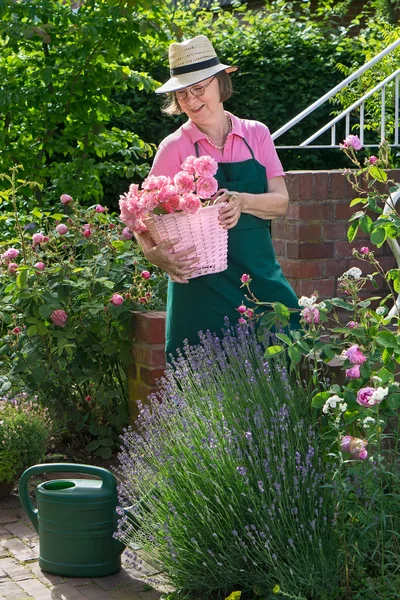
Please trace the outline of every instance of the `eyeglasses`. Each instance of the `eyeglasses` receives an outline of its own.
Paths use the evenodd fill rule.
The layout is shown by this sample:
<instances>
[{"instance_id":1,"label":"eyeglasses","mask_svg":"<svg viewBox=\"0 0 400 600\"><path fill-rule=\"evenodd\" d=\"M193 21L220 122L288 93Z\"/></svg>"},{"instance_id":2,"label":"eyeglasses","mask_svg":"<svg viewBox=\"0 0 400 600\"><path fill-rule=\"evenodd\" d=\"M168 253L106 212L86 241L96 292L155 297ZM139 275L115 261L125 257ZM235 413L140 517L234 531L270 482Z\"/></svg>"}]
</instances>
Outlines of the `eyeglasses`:
<instances>
[{"instance_id":1,"label":"eyeglasses","mask_svg":"<svg viewBox=\"0 0 400 600\"><path fill-rule=\"evenodd\" d=\"M178 100L185 100L187 97L187 93L189 92L194 96L199 97L203 95L204 95L206 89L212 82L215 78L215 75L207 84L202 86L198 85L188 88L181 90L175 92L175 95Z\"/></svg>"}]
</instances>

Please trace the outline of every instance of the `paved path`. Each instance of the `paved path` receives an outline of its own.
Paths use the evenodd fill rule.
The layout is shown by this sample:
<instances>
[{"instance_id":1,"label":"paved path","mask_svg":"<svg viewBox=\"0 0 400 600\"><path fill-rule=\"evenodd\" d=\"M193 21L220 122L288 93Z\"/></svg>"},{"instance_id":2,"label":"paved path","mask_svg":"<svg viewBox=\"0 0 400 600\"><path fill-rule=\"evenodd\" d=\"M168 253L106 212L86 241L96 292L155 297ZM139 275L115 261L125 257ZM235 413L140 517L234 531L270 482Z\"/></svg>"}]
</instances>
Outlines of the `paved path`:
<instances>
[{"instance_id":1,"label":"paved path","mask_svg":"<svg viewBox=\"0 0 400 600\"><path fill-rule=\"evenodd\" d=\"M38 537L29 520L21 506L16 494L0 502L0 600L27 600L33 598L37 600L158 600L162 593L151 588L139 579L141 575L125 565L119 573L108 577L87 579L79 578L69 578L43 573L39 568L38 562L39 542Z\"/></svg>"}]
</instances>

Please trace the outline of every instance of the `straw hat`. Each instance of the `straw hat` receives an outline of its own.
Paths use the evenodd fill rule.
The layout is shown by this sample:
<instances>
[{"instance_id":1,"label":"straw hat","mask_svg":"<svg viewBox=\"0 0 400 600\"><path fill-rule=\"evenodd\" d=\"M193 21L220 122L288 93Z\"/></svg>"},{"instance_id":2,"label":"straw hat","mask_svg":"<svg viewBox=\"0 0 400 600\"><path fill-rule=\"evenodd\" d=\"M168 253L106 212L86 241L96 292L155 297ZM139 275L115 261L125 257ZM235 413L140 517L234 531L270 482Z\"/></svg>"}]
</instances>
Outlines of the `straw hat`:
<instances>
[{"instance_id":1,"label":"straw hat","mask_svg":"<svg viewBox=\"0 0 400 600\"><path fill-rule=\"evenodd\" d=\"M205 35L200 35L180 43L172 43L169 47L169 56L170 72L171 78L162 86L155 91L159 94L176 91L195 84L208 78L224 70L229 73L238 69L234 66L230 66L220 63L215 51L211 43Z\"/></svg>"}]
</instances>

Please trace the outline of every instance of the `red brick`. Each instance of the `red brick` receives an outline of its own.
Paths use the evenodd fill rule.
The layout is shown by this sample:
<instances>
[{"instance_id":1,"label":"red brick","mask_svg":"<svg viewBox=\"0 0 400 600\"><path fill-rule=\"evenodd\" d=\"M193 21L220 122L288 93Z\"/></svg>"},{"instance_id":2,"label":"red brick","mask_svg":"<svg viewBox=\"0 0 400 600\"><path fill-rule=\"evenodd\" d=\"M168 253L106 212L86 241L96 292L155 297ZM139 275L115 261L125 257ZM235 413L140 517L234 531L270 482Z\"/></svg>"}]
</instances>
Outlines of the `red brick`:
<instances>
[{"instance_id":1,"label":"red brick","mask_svg":"<svg viewBox=\"0 0 400 600\"><path fill-rule=\"evenodd\" d=\"M287 257L290 258L307 259L328 258L332 257L333 253L333 245L330 241L329 243L305 243L301 244L295 243L287 243Z\"/></svg>"},{"instance_id":2,"label":"red brick","mask_svg":"<svg viewBox=\"0 0 400 600\"><path fill-rule=\"evenodd\" d=\"M344 220L348 221L349 218L360 208L356 206L350 208L348 200L345 202L338 203L335 205L335 209L334 213L335 217L335 221L340 220Z\"/></svg>"},{"instance_id":3,"label":"red brick","mask_svg":"<svg viewBox=\"0 0 400 600\"><path fill-rule=\"evenodd\" d=\"M319 172L313 172L313 199L319 201L326 201L329 197L329 172L323 171Z\"/></svg>"},{"instance_id":4,"label":"red brick","mask_svg":"<svg viewBox=\"0 0 400 600\"><path fill-rule=\"evenodd\" d=\"M300 291L301 295L309 296L315 291L317 291L319 295L319 298L328 298L334 296L335 292L335 281L332 277L331 279L309 280L300 280Z\"/></svg>"},{"instance_id":5,"label":"red brick","mask_svg":"<svg viewBox=\"0 0 400 600\"><path fill-rule=\"evenodd\" d=\"M343 240L347 239L347 234L348 224L343 222L339 223L323 223L323 238L328 241L333 240L331 241L338 240Z\"/></svg>"},{"instance_id":6,"label":"red brick","mask_svg":"<svg viewBox=\"0 0 400 600\"><path fill-rule=\"evenodd\" d=\"M345 193L345 177L341 171L330 171L330 198L335 199L340 199L342 200L346 198Z\"/></svg>"},{"instance_id":7,"label":"red brick","mask_svg":"<svg viewBox=\"0 0 400 600\"><path fill-rule=\"evenodd\" d=\"M341 276L344 272L350 268L350 264L349 259L343 258L339 259L331 260L327 261L326 270L326 275L328 276L337 277Z\"/></svg>"},{"instance_id":8,"label":"red brick","mask_svg":"<svg viewBox=\"0 0 400 600\"><path fill-rule=\"evenodd\" d=\"M287 220L285 219L277 219L272 221L271 232L272 237L274 238L283 239L287 239Z\"/></svg>"},{"instance_id":9,"label":"red brick","mask_svg":"<svg viewBox=\"0 0 400 600\"><path fill-rule=\"evenodd\" d=\"M321 238L321 224L303 224L301 223L296 226L297 231L297 239L301 241L319 241ZM287 239L296 239L296 238L290 237Z\"/></svg>"},{"instance_id":10,"label":"red brick","mask_svg":"<svg viewBox=\"0 0 400 600\"><path fill-rule=\"evenodd\" d=\"M346 241L339 241L335 243L334 248L334 256L337 258L351 258L352 256L352 251L355 246L354 242L351 243Z\"/></svg>"},{"instance_id":11,"label":"red brick","mask_svg":"<svg viewBox=\"0 0 400 600\"><path fill-rule=\"evenodd\" d=\"M286 277L301 279L303 279L323 276L323 261L296 261L284 259L279 262Z\"/></svg>"},{"instance_id":12,"label":"red brick","mask_svg":"<svg viewBox=\"0 0 400 600\"><path fill-rule=\"evenodd\" d=\"M273 245L277 256L286 256L286 243L285 241L273 239Z\"/></svg>"},{"instance_id":13,"label":"red brick","mask_svg":"<svg viewBox=\"0 0 400 600\"><path fill-rule=\"evenodd\" d=\"M292 173L293 172L288 172L285 177L285 181L288 192L289 198L291 200L297 200L298 198L298 180L299 180L296 172Z\"/></svg>"},{"instance_id":14,"label":"red brick","mask_svg":"<svg viewBox=\"0 0 400 600\"><path fill-rule=\"evenodd\" d=\"M314 203L310 202L305 204L289 204L288 210L286 214L287 219L292 219L298 221L315 222L332 221L333 217L333 207L332 203Z\"/></svg>"},{"instance_id":15,"label":"red brick","mask_svg":"<svg viewBox=\"0 0 400 600\"><path fill-rule=\"evenodd\" d=\"M153 344L161 344L165 342L165 313L153 311L146 312L134 311L133 337L138 340Z\"/></svg>"},{"instance_id":16,"label":"red brick","mask_svg":"<svg viewBox=\"0 0 400 600\"><path fill-rule=\"evenodd\" d=\"M159 379L163 376L165 372L165 368L148 368L141 365L139 373L140 380L146 384L150 386L156 385Z\"/></svg>"},{"instance_id":17,"label":"red brick","mask_svg":"<svg viewBox=\"0 0 400 600\"><path fill-rule=\"evenodd\" d=\"M151 366L164 366L166 363L165 348L165 344L153 344L135 343L133 347L133 358L134 362L142 365Z\"/></svg>"},{"instance_id":18,"label":"red brick","mask_svg":"<svg viewBox=\"0 0 400 600\"><path fill-rule=\"evenodd\" d=\"M393 255L389 256L384 256L379 259L379 262L382 268L386 271L397 267L397 263Z\"/></svg>"},{"instance_id":19,"label":"red brick","mask_svg":"<svg viewBox=\"0 0 400 600\"><path fill-rule=\"evenodd\" d=\"M297 199L300 201L313 200L313 172L298 172L298 195Z\"/></svg>"}]
</instances>

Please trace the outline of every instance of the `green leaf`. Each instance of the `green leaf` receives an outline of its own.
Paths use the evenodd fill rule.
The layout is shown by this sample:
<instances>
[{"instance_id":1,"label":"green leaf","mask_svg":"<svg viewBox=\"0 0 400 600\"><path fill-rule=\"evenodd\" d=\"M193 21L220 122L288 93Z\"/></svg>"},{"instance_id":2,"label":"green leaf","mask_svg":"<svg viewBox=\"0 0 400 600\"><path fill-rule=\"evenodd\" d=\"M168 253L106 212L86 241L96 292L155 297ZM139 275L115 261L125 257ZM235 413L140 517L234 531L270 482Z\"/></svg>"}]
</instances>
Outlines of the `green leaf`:
<instances>
[{"instance_id":1,"label":"green leaf","mask_svg":"<svg viewBox=\"0 0 400 600\"><path fill-rule=\"evenodd\" d=\"M354 222L349 226L347 233L347 237L349 242L353 242L357 234L359 226L358 223Z\"/></svg>"},{"instance_id":2,"label":"green leaf","mask_svg":"<svg viewBox=\"0 0 400 600\"><path fill-rule=\"evenodd\" d=\"M344 309L353 311L353 307L354 308L352 304L346 301L341 298L333 298L329 301L335 306L337 306Z\"/></svg>"},{"instance_id":3,"label":"green leaf","mask_svg":"<svg viewBox=\"0 0 400 600\"><path fill-rule=\"evenodd\" d=\"M111 438L103 438L99 440L101 441L100 442L101 446L110 447L112 447L114 444L114 440Z\"/></svg>"},{"instance_id":4,"label":"green leaf","mask_svg":"<svg viewBox=\"0 0 400 600\"><path fill-rule=\"evenodd\" d=\"M391 348L396 349L398 346L398 342L394 334L388 331L381 331L377 334L376 338L376 342L380 345L386 348Z\"/></svg>"},{"instance_id":5,"label":"green leaf","mask_svg":"<svg viewBox=\"0 0 400 600\"><path fill-rule=\"evenodd\" d=\"M301 353L296 346L290 346L288 349L288 354L291 361L291 366L293 366L299 363L301 359L302 355Z\"/></svg>"},{"instance_id":6,"label":"green leaf","mask_svg":"<svg viewBox=\"0 0 400 600\"><path fill-rule=\"evenodd\" d=\"M392 348L389 348L385 347L382 353L382 361L384 364L388 364L390 361L394 351Z\"/></svg>"},{"instance_id":7,"label":"green leaf","mask_svg":"<svg viewBox=\"0 0 400 600\"><path fill-rule=\"evenodd\" d=\"M325 392L320 392L313 396L311 403L312 408L320 408L324 405L326 401L331 395L331 393L327 391L323 391Z\"/></svg>"},{"instance_id":8,"label":"green leaf","mask_svg":"<svg viewBox=\"0 0 400 600\"><path fill-rule=\"evenodd\" d=\"M358 197L360 198L356 198L351 201L349 206L352 207L360 203L364 204L368 201L367 200L366 198L362 198Z\"/></svg>"},{"instance_id":9,"label":"green leaf","mask_svg":"<svg viewBox=\"0 0 400 600\"><path fill-rule=\"evenodd\" d=\"M268 359L279 354L280 354L285 351L284 347L276 345L274 346L270 346L266 349L264 354L264 358Z\"/></svg>"},{"instance_id":10,"label":"green leaf","mask_svg":"<svg viewBox=\"0 0 400 600\"><path fill-rule=\"evenodd\" d=\"M361 228L364 233L369 233L373 224L373 222L371 218L367 215L364 215L360 220L360 226Z\"/></svg>"},{"instance_id":11,"label":"green leaf","mask_svg":"<svg viewBox=\"0 0 400 600\"><path fill-rule=\"evenodd\" d=\"M382 246L384 242L386 239L386 233L385 228L381 227L376 229L370 234L370 239L372 243L378 247Z\"/></svg>"},{"instance_id":12,"label":"green leaf","mask_svg":"<svg viewBox=\"0 0 400 600\"><path fill-rule=\"evenodd\" d=\"M393 409L396 410L400 408L400 394L398 393L394 393L396 394L392 394L388 397L387 402L388 406Z\"/></svg>"},{"instance_id":13,"label":"green leaf","mask_svg":"<svg viewBox=\"0 0 400 600\"><path fill-rule=\"evenodd\" d=\"M361 219L365 214L365 212L363 211L357 211L349 218L349 222L356 221L354 220Z\"/></svg>"},{"instance_id":14,"label":"green leaf","mask_svg":"<svg viewBox=\"0 0 400 600\"><path fill-rule=\"evenodd\" d=\"M95 453L96 455L102 457L100 458L106 459L110 458L112 455L112 449L109 447L101 447L97 449Z\"/></svg>"},{"instance_id":15,"label":"green leaf","mask_svg":"<svg viewBox=\"0 0 400 600\"><path fill-rule=\"evenodd\" d=\"M371 373L371 366L368 360L361 365L360 370L361 376L366 379L367 379L370 377Z\"/></svg>"},{"instance_id":16,"label":"green leaf","mask_svg":"<svg viewBox=\"0 0 400 600\"><path fill-rule=\"evenodd\" d=\"M25 289L29 274L29 270L28 269L24 269L18 273L16 280L17 284L18 289Z\"/></svg>"},{"instance_id":17,"label":"green leaf","mask_svg":"<svg viewBox=\"0 0 400 600\"><path fill-rule=\"evenodd\" d=\"M32 337L36 335L37 335L37 326L35 325L31 325L31 326L27 328L26 333L28 337Z\"/></svg>"},{"instance_id":18,"label":"green leaf","mask_svg":"<svg viewBox=\"0 0 400 600\"><path fill-rule=\"evenodd\" d=\"M40 315L42 318L46 318L49 317L52 312L52 308L48 305L41 305L38 310Z\"/></svg>"},{"instance_id":19,"label":"green leaf","mask_svg":"<svg viewBox=\"0 0 400 600\"><path fill-rule=\"evenodd\" d=\"M100 446L101 442L100 440L93 440L86 445L85 449L89 451L93 451L97 450Z\"/></svg>"},{"instance_id":20,"label":"green leaf","mask_svg":"<svg viewBox=\"0 0 400 600\"><path fill-rule=\"evenodd\" d=\"M283 324L287 323L290 317L290 312L288 308L283 304L279 302L273 302L272 305L275 312L279 319Z\"/></svg>"},{"instance_id":21,"label":"green leaf","mask_svg":"<svg viewBox=\"0 0 400 600\"><path fill-rule=\"evenodd\" d=\"M278 334L277 332L276 337L282 341L284 341L286 344L291 345L292 343L291 339L285 334L279 333Z\"/></svg>"},{"instance_id":22,"label":"green leaf","mask_svg":"<svg viewBox=\"0 0 400 600\"><path fill-rule=\"evenodd\" d=\"M377 181L385 184L388 178L387 173L383 170L375 165L369 167L369 172L370 176L374 178Z\"/></svg>"}]
</instances>

